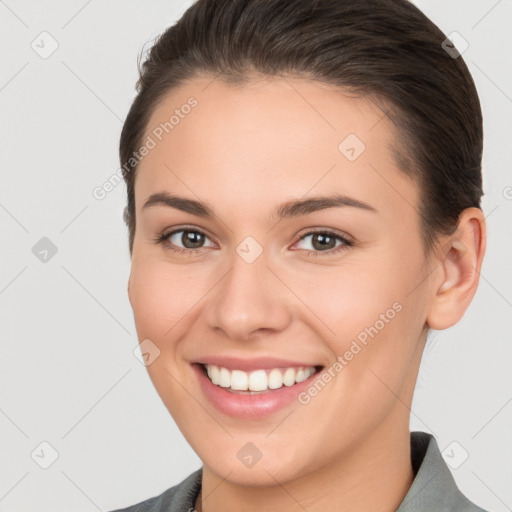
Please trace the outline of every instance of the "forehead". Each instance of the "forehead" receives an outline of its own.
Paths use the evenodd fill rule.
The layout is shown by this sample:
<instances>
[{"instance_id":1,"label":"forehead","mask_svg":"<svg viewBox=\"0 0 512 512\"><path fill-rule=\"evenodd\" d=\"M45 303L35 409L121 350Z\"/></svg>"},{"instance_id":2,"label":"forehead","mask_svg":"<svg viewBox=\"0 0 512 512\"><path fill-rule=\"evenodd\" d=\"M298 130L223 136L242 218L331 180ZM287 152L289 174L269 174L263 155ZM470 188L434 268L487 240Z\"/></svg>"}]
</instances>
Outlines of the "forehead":
<instances>
[{"instance_id":1,"label":"forehead","mask_svg":"<svg viewBox=\"0 0 512 512\"><path fill-rule=\"evenodd\" d=\"M404 195L414 204L417 200L415 186L396 166L390 147L395 140L396 129L384 111L368 99L352 97L339 88L315 81L296 78L273 77L240 84L229 84L212 77L194 79L169 92L152 112L143 140L151 139L154 146L139 164L136 182L136 204L139 209L143 200L153 193L163 191L178 191L224 203L227 197L247 207L261 205L262 201L276 201L304 196L308 191L325 194L335 190L356 195L363 201L372 198L378 202L395 201L398 207Z\"/></svg>"}]
</instances>

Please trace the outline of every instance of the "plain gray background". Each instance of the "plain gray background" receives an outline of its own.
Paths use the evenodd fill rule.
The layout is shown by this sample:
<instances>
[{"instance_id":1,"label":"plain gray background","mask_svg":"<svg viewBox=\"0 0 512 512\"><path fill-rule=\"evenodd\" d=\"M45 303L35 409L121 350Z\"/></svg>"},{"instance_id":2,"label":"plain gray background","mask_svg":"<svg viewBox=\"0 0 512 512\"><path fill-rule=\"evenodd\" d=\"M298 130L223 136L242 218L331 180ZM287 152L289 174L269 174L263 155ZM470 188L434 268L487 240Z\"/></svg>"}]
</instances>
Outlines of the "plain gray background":
<instances>
[{"instance_id":1,"label":"plain gray background","mask_svg":"<svg viewBox=\"0 0 512 512\"><path fill-rule=\"evenodd\" d=\"M2 433L0 511L104 511L142 501L181 481L201 465L158 397L144 367L132 352L138 343L126 289L130 265L126 229L121 219L126 189L120 184L101 202L91 192L119 169L117 155L120 130L135 93L136 60L141 48L182 15L190 1L26 1L0 0L1 94L1 167L0 214L3 244L0 286L2 340L0 418ZM490 511L503 512L512 508L512 327L512 189L511 154L512 74L510 60L512 45L512 2L508 0L427 0L415 2L447 35L456 31L470 44L463 56L475 80L483 107L485 136L483 208L488 220L488 247L477 295L461 323L446 331L436 332L424 355L411 415L411 429L432 432L451 461L456 482L469 498Z\"/></svg>"}]
</instances>

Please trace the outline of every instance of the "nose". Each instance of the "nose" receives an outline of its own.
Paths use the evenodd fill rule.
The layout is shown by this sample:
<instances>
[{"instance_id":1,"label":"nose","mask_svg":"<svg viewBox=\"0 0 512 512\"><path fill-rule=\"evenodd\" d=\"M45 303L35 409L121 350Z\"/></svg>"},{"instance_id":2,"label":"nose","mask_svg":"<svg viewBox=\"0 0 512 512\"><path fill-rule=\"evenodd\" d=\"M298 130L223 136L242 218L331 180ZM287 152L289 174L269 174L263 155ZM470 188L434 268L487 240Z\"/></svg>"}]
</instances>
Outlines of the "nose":
<instances>
[{"instance_id":1,"label":"nose","mask_svg":"<svg viewBox=\"0 0 512 512\"><path fill-rule=\"evenodd\" d=\"M204 314L210 329L220 332L225 336L235 341L247 341L265 332L269 334L284 330L291 323L292 313L289 303L290 299L290 293L269 267L264 251L254 262L249 263L235 253L232 259L232 265L230 269L218 283L209 295L209 301L205 307Z\"/></svg>"}]
</instances>

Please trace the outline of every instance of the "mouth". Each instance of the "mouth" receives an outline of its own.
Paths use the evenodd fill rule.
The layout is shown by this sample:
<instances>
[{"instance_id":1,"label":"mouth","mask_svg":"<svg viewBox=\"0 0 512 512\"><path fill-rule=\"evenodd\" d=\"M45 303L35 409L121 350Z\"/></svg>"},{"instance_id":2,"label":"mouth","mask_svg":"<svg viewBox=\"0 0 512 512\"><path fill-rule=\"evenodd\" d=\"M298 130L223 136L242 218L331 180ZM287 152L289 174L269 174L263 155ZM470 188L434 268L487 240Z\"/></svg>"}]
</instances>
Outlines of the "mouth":
<instances>
[{"instance_id":1,"label":"mouth","mask_svg":"<svg viewBox=\"0 0 512 512\"><path fill-rule=\"evenodd\" d=\"M232 393L246 395L253 395L270 393L282 389L283 387L290 388L294 387L298 384L307 380L322 370L324 366L318 365L311 366L289 367L261 368L250 371L246 371L239 369L230 369L220 365L199 363L198 364L203 374L214 385Z\"/></svg>"},{"instance_id":2,"label":"mouth","mask_svg":"<svg viewBox=\"0 0 512 512\"><path fill-rule=\"evenodd\" d=\"M263 420L282 410L295 406L304 407L299 396L318 379L318 374L326 368L317 361L284 358L261 354L251 354L251 357L242 357L238 354L210 354L190 363L196 377L203 396L216 410L224 415L244 420Z\"/></svg>"}]
</instances>

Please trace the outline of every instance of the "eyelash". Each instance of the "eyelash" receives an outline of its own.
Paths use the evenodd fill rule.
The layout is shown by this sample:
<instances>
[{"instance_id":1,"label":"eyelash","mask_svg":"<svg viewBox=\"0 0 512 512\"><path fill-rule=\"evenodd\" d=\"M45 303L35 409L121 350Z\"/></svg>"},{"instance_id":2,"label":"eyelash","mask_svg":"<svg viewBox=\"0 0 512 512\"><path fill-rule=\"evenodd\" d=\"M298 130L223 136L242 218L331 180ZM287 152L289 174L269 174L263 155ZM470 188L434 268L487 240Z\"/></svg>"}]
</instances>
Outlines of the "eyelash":
<instances>
[{"instance_id":1,"label":"eyelash","mask_svg":"<svg viewBox=\"0 0 512 512\"><path fill-rule=\"evenodd\" d=\"M184 226L179 229L168 232L164 232L155 239L153 243L162 245L164 248L169 249L175 253L182 255L199 255L202 253L201 248L196 249L178 248L169 243L168 239L174 234L182 232L189 232L198 233L208 238L208 235L201 230L191 226ZM330 255L336 254L343 250L353 246L353 242L347 238L335 232L325 229L316 229L308 232L299 238L298 242L314 234L322 234L337 239L343 243L337 247L323 251L313 250L304 250L307 256Z\"/></svg>"}]
</instances>

